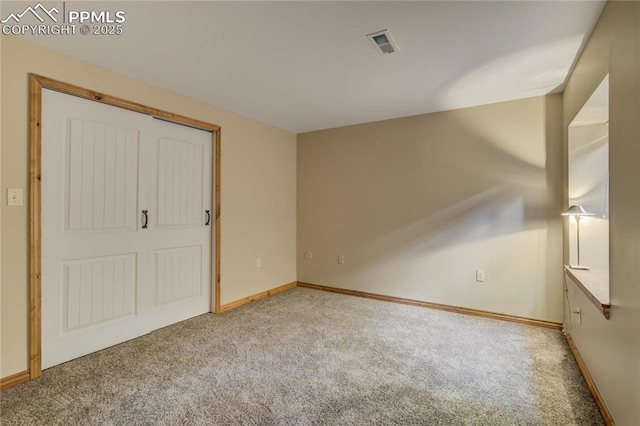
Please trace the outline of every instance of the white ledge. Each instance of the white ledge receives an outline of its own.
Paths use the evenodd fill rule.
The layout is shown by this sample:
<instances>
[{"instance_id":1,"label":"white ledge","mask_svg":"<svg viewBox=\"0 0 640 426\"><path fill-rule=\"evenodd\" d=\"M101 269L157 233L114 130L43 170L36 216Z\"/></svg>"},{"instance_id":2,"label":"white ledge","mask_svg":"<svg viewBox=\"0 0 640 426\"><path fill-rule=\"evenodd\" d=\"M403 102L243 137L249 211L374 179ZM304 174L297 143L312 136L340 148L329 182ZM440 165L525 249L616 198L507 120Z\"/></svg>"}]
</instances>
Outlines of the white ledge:
<instances>
[{"instance_id":1,"label":"white ledge","mask_svg":"<svg viewBox=\"0 0 640 426\"><path fill-rule=\"evenodd\" d=\"M609 287L609 270L596 269L586 270L572 269L568 266L564 267L567 274L583 292L587 297L603 314L608 320L609 316L610 304Z\"/></svg>"}]
</instances>

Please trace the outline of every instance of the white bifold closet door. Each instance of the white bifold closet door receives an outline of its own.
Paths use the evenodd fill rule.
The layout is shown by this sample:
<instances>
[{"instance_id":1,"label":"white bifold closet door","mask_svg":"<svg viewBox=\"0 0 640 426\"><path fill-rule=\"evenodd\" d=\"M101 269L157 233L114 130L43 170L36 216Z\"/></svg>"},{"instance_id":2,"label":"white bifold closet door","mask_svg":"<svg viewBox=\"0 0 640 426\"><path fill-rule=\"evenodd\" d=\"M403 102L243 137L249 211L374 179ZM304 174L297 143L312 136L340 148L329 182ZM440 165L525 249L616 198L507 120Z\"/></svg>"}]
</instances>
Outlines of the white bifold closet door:
<instances>
[{"instance_id":1,"label":"white bifold closet door","mask_svg":"<svg viewBox=\"0 0 640 426\"><path fill-rule=\"evenodd\" d=\"M145 334L155 329L208 312L211 306L212 246L214 223L212 203L213 139L210 132L158 120L143 114L48 90L43 90L42 121L42 366L46 368Z\"/></svg>"}]
</instances>

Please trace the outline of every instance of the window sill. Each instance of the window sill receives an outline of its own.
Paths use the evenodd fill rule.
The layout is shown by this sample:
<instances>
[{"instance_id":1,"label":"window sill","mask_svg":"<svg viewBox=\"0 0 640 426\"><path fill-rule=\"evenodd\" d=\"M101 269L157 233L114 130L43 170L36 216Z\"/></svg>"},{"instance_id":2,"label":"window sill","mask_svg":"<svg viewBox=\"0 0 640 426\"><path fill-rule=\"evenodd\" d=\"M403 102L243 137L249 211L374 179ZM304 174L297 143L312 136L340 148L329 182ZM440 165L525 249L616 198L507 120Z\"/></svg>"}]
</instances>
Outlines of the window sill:
<instances>
[{"instance_id":1,"label":"window sill","mask_svg":"<svg viewBox=\"0 0 640 426\"><path fill-rule=\"evenodd\" d=\"M580 270L572 269L568 266L565 266L565 272L578 287L608 320L610 316L609 281L609 271L596 269L586 270Z\"/></svg>"}]
</instances>

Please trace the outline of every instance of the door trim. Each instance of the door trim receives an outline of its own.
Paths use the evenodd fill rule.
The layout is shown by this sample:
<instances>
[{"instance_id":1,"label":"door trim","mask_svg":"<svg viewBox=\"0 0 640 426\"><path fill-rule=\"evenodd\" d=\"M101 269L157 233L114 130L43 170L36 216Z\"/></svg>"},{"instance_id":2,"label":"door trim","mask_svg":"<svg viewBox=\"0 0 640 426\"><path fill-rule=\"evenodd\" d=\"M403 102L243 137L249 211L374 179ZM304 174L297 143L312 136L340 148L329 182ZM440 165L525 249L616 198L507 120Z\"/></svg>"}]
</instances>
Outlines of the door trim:
<instances>
[{"instance_id":1,"label":"door trim","mask_svg":"<svg viewBox=\"0 0 640 426\"><path fill-rule=\"evenodd\" d=\"M30 91L29 127L29 372L30 380L39 377L42 373L41 353L42 349L41 332L41 221L41 151L42 89L49 89L109 105L160 118L169 121L213 132L215 145L214 156L215 172L213 186L215 190L215 239L213 243L215 254L215 273L213 277L215 303L211 312L220 313L220 245L221 211L220 183L221 177L220 169L221 163L221 127L213 124L129 101L35 74L29 74Z\"/></svg>"}]
</instances>

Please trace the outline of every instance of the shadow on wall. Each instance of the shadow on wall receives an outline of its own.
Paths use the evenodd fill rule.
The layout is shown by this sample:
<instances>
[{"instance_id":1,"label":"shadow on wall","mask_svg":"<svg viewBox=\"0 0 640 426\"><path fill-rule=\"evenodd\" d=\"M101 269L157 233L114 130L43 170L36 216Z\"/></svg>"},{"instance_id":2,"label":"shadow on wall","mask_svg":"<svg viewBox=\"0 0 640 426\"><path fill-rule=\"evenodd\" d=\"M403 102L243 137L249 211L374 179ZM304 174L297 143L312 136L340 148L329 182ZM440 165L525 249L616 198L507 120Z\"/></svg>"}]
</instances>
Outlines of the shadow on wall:
<instances>
[{"instance_id":1,"label":"shadow on wall","mask_svg":"<svg viewBox=\"0 0 640 426\"><path fill-rule=\"evenodd\" d=\"M468 198L394 232L368 244L360 251L372 261L378 256L386 256L394 252L400 252L404 255L413 254L418 256L432 250L441 250L448 246L461 245L474 241L478 241L508 233L520 232L525 228L540 228L541 224L534 222L525 222L526 210L523 198L511 185L500 185Z\"/></svg>"},{"instance_id":2,"label":"shadow on wall","mask_svg":"<svg viewBox=\"0 0 640 426\"><path fill-rule=\"evenodd\" d=\"M461 124L453 125L457 128L457 137L434 141L427 135L420 148L423 157L398 158L398 147L406 141L366 141L367 151L376 153L367 159L367 152L352 157L356 174L350 182L346 180L324 187L325 195L314 191L313 198L327 199L324 206L326 215L340 219L338 233L357 237L351 240L350 249L381 246L387 254L392 246L403 252L412 247L426 250L488 238L506 233L520 232L526 229L542 229L551 213L549 209L545 168L511 155L487 140L478 140L478 134L461 131ZM340 174L341 152L336 152L327 159L333 163L323 165L332 170L334 178ZM357 220L362 215L368 216L367 220ZM445 150L435 144L446 144Z\"/></svg>"},{"instance_id":3,"label":"shadow on wall","mask_svg":"<svg viewBox=\"0 0 640 426\"><path fill-rule=\"evenodd\" d=\"M299 263L300 280L434 301L447 299L439 287L459 280L461 275L446 273L459 268L482 268L482 264L518 257L523 272L533 275L540 287L544 287L549 256L556 255L561 259L561 238L558 196L560 189L560 146L557 140L546 140L545 98L534 99L367 124L301 135L299 142L299 249L315 251L313 260ZM549 220L557 224L557 238L548 239ZM397 289L414 289L405 294L393 294L388 285ZM346 256L345 265L336 265L335 254ZM439 282L424 283L433 270ZM558 246L550 251L549 244Z\"/></svg>"}]
</instances>

